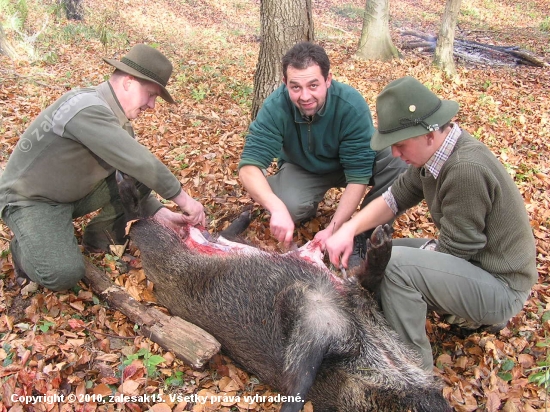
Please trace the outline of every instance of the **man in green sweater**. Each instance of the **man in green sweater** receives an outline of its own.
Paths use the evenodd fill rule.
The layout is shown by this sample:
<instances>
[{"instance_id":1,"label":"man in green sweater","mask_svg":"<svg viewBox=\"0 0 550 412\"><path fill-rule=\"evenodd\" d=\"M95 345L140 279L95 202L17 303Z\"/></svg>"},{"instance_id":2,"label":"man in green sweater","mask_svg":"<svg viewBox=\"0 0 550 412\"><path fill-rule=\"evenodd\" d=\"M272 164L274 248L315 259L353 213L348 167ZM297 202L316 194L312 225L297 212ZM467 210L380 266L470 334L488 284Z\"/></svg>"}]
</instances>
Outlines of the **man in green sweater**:
<instances>
[{"instance_id":1,"label":"man in green sweater","mask_svg":"<svg viewBox=\"0 0 550 412\"><path fill-rule=\"evenodd\" d=\"M338 206L329 225L314 236L322 243L356 211L368 185L373 186L363 201L363 206L382 193L407 166L399 159L392 158L389 148L378 153L370 148L370 140L374 130L370 110L365 100L358 91L351 87L333 80L328 56L322 47L308 42L302 42L291 48L282 59L283 84L265 100L255 120L251 123L239 165L239 176L244 187L254 199L270 212L270 229L273 236L288 246L292 240L295 224L315 216L319 203L330 188L345 187ZM265 171L274 159L278 159L278 172L265 178ZM360 248L365 243L364 239L358 239Z\"/></svg>"},{"instance_id":2,"label":"man in green sweater","mask_svg":"<svg viewBox=\"0 0 550 412\"><path fill-rule=\"evenodd\" d=\"M108 251L110 245L123 242L126 222L118 193L115 177L115 169L134 177L139 183L138 188L143 198L143 212L164 224L176 228L183 223L205 225L204 207L183 191L177 178L148 150L135 140L130 120L137 118L143 111L154 108L158 95L170 103L175 103L165 87L172 72L172 65L162 53L147 45L137 44L120 61L104 60L116 68L109 80L95 87L71 90L38 115L20 138L0 179L0 216L14 233L10 246L15 269L19 279L27 278L53 290L64 290L75 285L85 275L85 265L74 234L73 219L101 209L86 227L83 237L83 247L91 252ZM175 202L184 213L175 213L166 208L152 195L151 190Z\"/></svg>"},{"instance_id":3,"label":"man in green sweater","mask_svg":"<svg viewBox=\"0 0 550 412\"><path fill-rule=\"evenodd\" d=\"M458 103L439 98L414 78L406 77L390 82L377 98L378 131L373 136L372 147L378 149L391 146L393 156L402 158L410 166L380 198L376 199L327 240L326 247L332 263L346 265L351 252L353 236L387 221L424 200L439 232L438 240L416 239L394 239L392 254L380 287L380 300L385 317L398 334L420 354L424 368L431 370L433 366L432 352L425 328L427 309L461 320L472 329L485 325L503 324L521 310L537 277L534 239L522 197L514 182L502 165L489 149L450 121L458 111Z\"/></svg>"}]
</instances>

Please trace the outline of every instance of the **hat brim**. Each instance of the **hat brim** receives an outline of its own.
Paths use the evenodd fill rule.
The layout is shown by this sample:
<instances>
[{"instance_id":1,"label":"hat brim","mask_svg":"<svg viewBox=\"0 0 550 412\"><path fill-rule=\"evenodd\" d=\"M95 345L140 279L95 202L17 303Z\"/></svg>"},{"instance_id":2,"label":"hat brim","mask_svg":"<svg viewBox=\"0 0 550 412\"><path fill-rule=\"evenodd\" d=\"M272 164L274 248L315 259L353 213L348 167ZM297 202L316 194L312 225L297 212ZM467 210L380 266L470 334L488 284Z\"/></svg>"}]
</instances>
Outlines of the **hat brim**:
<instances>
[{"instance_id":1,"label":"hat brim","mask_svg":"<svg viewBox=\"0 0 550 412\"><path fill-rule=\"evenodd\" d=\"M375 130L371 140L371 149L378 151L384 149L401 141L427 134L430 131L421 125L416 125L390 133L379 133L378 129ZM449 100L441 100L441 106L437 112L424 120L425 123L430 124L436 123L441 126L448 122L458 113L459 107L457 102Z\"/></svg>"},{"instance_id":2,"label":"hat brim","mask_svg":"<svg viewBox=\"0 0 550 412\"><path fill-rule=\"evenodd\" d=\"M176 103L167 90L163 85L156 81L144 75L138 71L123 63L119 61L112 59L108 59L102 58L106 63L126 73L138 78L149 81L158 85L161 89L160 97L170 104Z\"/></svg>"}]
</instances>

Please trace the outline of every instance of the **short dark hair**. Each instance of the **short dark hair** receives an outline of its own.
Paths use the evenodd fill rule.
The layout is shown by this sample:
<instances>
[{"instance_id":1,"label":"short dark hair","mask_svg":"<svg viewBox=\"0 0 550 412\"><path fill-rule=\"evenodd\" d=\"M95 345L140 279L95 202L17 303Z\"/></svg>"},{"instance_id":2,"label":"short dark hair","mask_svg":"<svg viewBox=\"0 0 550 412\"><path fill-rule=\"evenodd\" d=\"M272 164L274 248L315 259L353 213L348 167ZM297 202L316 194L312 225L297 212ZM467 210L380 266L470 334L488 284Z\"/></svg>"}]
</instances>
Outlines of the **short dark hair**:
<instances>
[{"instance_id":1,"label":"short dark hair","mask_svg":"<svg viewBox=\"0 0 550 412\"><path fill-rule=\"evenodd\" d=\"M282 66L284 79L287 77L287 68L290 66L296 69L305 69L315 64L319 66L322 74L326 81L328 77L330 69L330 61L325 51L321 46L308 42L300 42L292 47L282 58Z\"/></svg>"}]
</instances>

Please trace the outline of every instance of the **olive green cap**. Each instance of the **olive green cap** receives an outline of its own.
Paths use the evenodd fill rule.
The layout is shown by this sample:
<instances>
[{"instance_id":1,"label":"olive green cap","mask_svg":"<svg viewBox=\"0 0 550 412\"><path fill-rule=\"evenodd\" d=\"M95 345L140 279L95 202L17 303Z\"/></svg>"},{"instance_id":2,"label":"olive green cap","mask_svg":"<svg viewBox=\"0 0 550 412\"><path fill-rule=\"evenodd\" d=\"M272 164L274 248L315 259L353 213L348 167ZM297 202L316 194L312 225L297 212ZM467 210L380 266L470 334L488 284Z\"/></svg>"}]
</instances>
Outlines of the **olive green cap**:
<instances>
[{"instance_id":1,"label":"olive green cap","mask_svg":"<svg viewBox=\"0 0 550 412\"><path fill-rule=\"evenodd\" d=\"M432 92L415 78L407 76L393 81L384 88L377 98L376 103L376 108L378 123L378 127L371 140L371 148L378 151L404 140L423 135L436 130L451 120L457 113L459 109L458 102L440 99Z\"/></svg>"}]
</instances>

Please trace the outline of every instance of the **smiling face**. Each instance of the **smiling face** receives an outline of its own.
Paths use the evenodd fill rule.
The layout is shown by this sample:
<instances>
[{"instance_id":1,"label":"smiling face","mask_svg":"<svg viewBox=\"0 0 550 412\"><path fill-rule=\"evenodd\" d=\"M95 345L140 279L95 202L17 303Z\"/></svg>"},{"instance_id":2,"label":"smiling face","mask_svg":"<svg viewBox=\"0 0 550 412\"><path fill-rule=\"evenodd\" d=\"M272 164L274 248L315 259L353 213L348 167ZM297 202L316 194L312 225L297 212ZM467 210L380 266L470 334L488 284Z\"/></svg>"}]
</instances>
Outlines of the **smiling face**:
<instances>
[{"instance_id":1,"label":"smiling face","mask_svg":"<svg viewBox=\"0 0 550 412\"><path fill-rule=\"evenodd\" d=\"M132 76L126 76L123 80L124 95L122 97L117 96L124 111L126 116L130 120L135 119L145 110L154 108L156 99L160 94L160 86L152 82L145 81Z\"/></svg>"},{"instance_id":2,"label":"smiling face","mask_svg":"<svg viewBox=\"0 0 550 412\"><path fill-rule=\"evenodd\" d=\"M331 84L332 76L330 72L327 79L324 78L318 65L314 64L304 69L297 69L291 66L287 67L287 74L284 82L288 89L291 101L298 107L301 113L308 116L312 116L322 108L326 100L327 91Z\"/></svg>"}]
</instances>

